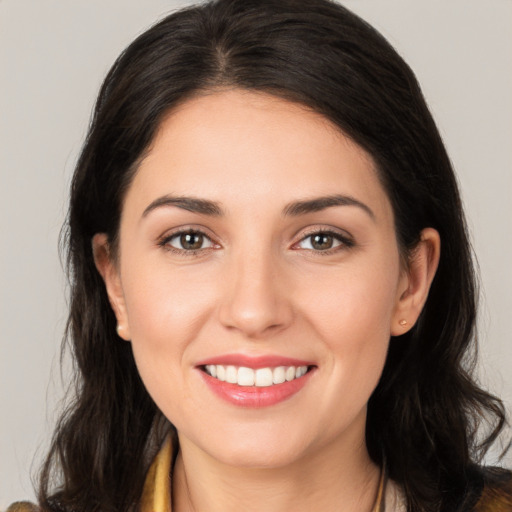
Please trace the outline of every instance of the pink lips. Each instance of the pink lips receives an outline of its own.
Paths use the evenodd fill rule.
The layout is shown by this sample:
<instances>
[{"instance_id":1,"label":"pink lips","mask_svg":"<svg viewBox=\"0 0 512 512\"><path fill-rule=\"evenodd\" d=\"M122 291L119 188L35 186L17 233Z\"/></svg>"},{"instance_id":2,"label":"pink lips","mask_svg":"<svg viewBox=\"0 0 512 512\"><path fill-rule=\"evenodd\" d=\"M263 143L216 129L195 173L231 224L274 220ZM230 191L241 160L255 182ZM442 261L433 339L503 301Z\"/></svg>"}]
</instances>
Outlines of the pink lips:
<instances>
[{"instance_id":1,"label":"pink lips","mask_svg":"<svg viewBox=\"0 0 512 512\"><path fill-rule=\"evenodd\" d=\"M217 396L230 403L239 406L253 408L260 408L274 405L290 398L301 390L308 382L316 367L315 368L312 362L279 356L269 355L253 357L239 354L229 354L215 357L199 362L197 367L204 382ZM307 366L311 369L300 378L266 387L242 386L218 380L204 371L205 365L230 365L255 369L270 367L272 368L280 366Z\"/></svg>"},{"instance_id":2,"label":"pink lips","mask_svg":"<svg viewBox=\"0 0 512 512\"><path fill-rule=\"evenodd\" d=\"M311 366L315 364L313 362L273 355L253 356L249 356L241 354L228 354L220 356L214 357L198 362L197 366L216 365L231 365L241 367L241 366L255 369L268 367L289 366Z\"/></svg>"}]
</instances>

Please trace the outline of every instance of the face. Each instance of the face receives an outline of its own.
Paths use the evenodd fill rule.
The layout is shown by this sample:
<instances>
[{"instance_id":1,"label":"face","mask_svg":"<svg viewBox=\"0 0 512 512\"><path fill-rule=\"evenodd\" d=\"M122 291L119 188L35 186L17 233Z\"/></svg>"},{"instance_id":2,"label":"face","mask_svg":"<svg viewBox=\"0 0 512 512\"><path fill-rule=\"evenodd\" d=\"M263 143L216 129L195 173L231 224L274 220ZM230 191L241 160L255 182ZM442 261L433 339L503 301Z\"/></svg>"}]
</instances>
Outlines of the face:
<instances>
[{"instance_id":1,"label":"face","mask_svg":"<svg viewBox=\"0 0 512 512\"><path fill-rule=\"evenodd\" d=\"M212 93L194 98L166 116L126 195L121 218L118 262L98 263L119 322L120 335L131 342L139 373L157 406L178 429L180 440L223 462L247 466L281 466L337 447L363 445L367 402L380 377L391 335L406 330L398 324L405 315L412 324L416 314L408 305L414 292L409 273L401 269L391 205L378 179L371 158L325 118L298 105L267 95L235 90ZM99 235L95 240L97 254L105 241Z\"/></svg>"}]
</instances>

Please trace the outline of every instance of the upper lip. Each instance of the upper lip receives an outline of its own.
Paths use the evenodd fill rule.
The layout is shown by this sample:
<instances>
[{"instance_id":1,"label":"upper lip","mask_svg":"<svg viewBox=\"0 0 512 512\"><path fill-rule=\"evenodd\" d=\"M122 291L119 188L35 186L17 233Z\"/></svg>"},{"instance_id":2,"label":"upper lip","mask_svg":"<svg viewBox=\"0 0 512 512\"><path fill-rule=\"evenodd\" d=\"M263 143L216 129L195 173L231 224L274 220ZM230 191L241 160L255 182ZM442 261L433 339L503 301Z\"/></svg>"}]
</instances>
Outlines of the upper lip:
<instances>
[{"instance_id":1,"label":"upper lip","mask_svg":"<svg viewBox=\"0 0 512 512\"><path fill-rule=\"evenodd\" d=\"M268 354L268 355L251 356L243 354L226 354L224 355L216 356L202 360L196 366L217 365L230 365L240 367L245 367L255 369L270 367L289 366L312 366L315 364L310 361L293 358L284 356Z\"/></svg>"}]
</instances>

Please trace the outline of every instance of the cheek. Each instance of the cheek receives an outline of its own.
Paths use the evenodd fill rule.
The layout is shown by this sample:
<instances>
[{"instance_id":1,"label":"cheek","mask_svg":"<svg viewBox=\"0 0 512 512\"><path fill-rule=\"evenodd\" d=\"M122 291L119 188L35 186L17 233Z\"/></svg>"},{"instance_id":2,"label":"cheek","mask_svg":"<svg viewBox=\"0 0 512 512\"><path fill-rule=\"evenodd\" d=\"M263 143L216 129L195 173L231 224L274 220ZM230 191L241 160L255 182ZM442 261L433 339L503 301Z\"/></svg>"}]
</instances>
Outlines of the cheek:
<instances>
[{"instance_id":1,"label":"cheek","mask_svg":"<svg viewBox=\"0 0 512 512\"><path fill-rule=\"evenodd\" d=\"M397 286L399 275L399 267L395 259L389 258L389 261L362 263L345 268L331 269L326 273L312 275L310 282L304 281L300 290L295 290L295 295L302 308L302 314L322 332L326 338L339 340L340 344L358 345L375 338L389 340L391 319L396 305Z\"/></svg>"},{"instance_id":2,"label":"cheek","mask_svg":"<svg viewBox=\"0 0 512 512\"><path fill-rule=\"evenodd\" d=\"M211 303L204 286L199 279L191 279L190 272L170 272L168 267L154 264L137 265L128 258L125 266L127 270L123 276L123 285L128 322L134 355L139 372L151 395L161 389L165 389L176 380L189 360L188 349L197 337L208 311L207 302Z\"/></svg>"},{"instance_id":3,"label":"cheek","mask_svg":"<svg viewBox=\"0 0 512 512\"><path fill-rule=\"evenodd\" d=\"M123 278L123 287L131 335L133 339L153 339L158 340L163 338L168 341L173 338L181 339L183 334L194 329L204 313L210 290L207 284L209 280L203 271L190 272L191 267L172 268L160 254L155 257L147 258L140 265L135 257L127 258Z\"/></svg>"},{"instance_id":4,"label":"cheek","mask_svg":"<svg viewBox=\"0 0 512 512\"><path fill-rule=\"evenodd\" d=\"M182 418L199 412L194 410L195 403L183 378L187 364L190 360L189 349L198 335L205 309L200 307L201 294L196 292L192 282L182 282L174 276L172 280L160 272L152 271L146 270L131 276L126 283L126 303L131 336L131 344L138 371L146 389L159 408L172 422L176 424L176 418ZM180 396L181 400L176 400L176 396Z\"/></svg>"},{"instance_id":5,"label":"cheek","mask_svg":"<svg viewBox=\"0 0 512 512\"><path fill-rule=\"evenodd\" d=\"M335 403L343 402L345 406L340 411L357 410L364 406L378 383L386 360L390 337L390 330L392 315L395 305L396 287L399 273L398 266L391 261L388 267L384 264L354 268L349 272L340 272L321 279L318 275L314 287L304 286L300 300L303 305L302 316L326 348L324 364L328 367L336 386L326 389L326 394L318 399L324 402L326 408ZM313 293L312 289L329 291L322 293Z\"/></svg>"}]
</instances>

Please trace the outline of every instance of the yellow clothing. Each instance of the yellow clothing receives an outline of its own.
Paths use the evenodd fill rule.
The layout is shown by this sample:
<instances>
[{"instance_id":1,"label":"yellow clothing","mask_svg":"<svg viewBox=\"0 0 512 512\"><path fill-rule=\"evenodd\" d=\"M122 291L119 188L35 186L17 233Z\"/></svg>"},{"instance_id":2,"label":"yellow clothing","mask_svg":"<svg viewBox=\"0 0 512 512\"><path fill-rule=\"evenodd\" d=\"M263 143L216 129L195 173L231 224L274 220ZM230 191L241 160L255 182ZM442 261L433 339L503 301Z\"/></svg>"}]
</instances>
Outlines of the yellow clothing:
<instances>
[{"instance_id":1,"label":"yellow clothing","mask_svg":"<svg viewBox=\"0 0 512 512\"><path fill-rule=\"evenodd\" d=\"M170 492L171 486L171 467L173 456L173 446L172 439L169 435L152 464L146 477L141 502L141 512L172 512Z\"/></svg>"}]
</instances>

